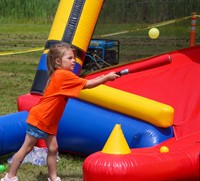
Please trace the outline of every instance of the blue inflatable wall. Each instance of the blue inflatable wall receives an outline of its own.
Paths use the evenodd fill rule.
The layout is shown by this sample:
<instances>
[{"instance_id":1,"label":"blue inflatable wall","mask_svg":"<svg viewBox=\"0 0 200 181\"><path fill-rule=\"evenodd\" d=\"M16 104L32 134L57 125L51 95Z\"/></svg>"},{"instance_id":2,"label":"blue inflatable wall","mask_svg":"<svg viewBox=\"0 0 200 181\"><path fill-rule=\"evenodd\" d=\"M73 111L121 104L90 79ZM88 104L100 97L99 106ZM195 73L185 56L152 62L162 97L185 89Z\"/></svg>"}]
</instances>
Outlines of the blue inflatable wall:
<instances>
[{"instance_id":1,"label":"blue inflatable wall","mask_svg":"<svg viewBox=\"0 0 200 181\"><path fill-rule=\"evenodd\" d=\"M60 151L72 152L87 155L93 153L102 149L115 125L116 124L121 124L122 129L124 133L126 139L130 147L131 148L148 147L153 146L173 136L173 132L172 128L159 128L135 118L130 117L89 103L82 101L78 99L69 99L68 103L59 124L59 128L57 136Z\"/></svg>"},{"instance_id":2,"label":"blue inflatable wall","mask_svg":"<svg viewBox=\"0 0 200 181\"><path fill-rule=\"evenodd\" d=\"M21 146L24 141L25 136L26 132L26 121L28 114L28 112L24 111L23 112L19 112L6 115L0 116L0 155L6 154L8 153L17 151Z\"/></svg>"}]
</instances>

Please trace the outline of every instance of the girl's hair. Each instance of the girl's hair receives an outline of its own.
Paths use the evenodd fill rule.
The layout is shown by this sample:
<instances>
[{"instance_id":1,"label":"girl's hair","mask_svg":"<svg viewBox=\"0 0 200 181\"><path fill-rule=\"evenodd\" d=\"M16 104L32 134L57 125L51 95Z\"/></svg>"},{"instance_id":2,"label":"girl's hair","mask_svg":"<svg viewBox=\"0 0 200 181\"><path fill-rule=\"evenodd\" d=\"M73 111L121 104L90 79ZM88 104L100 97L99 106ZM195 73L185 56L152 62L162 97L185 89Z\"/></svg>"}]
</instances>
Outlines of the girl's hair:
<instances>
[{"instance_id":1,"label":"girl's hair","mask_svg":"<svg viewBox=\"0 0 200 181\"><path fill-rule=\"evenodd\" d=\"M47 54L47 65L49 78L55 70L60 66L56 64L56 60L57 58L62 59L62 58L64 54L65 50L72 50L74 52L74 56L76 53L75 48L71 45L67 43L63 42L59 43L52 45Z\"/></svg>"}]
</instances>

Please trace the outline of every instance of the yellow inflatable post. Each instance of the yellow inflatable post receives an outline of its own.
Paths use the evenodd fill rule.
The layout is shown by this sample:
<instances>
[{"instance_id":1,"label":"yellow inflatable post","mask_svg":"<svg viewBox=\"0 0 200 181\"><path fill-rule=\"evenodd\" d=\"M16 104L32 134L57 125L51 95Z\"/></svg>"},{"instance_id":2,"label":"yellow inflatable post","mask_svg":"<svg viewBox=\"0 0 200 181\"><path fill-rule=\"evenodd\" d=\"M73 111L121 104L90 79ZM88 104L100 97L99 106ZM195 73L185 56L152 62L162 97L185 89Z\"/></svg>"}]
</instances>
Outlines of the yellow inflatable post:
<instances>
[{"instance_id":1,"label":"yellow inflatable post","mask_svg":"<svg viewBox=\"0 0 200 181\"><path fill-rule=\"evenodd\" d=\"M78 64L75 68L75 73L79 74L80 71L84 60L87 49L93 33L101 8L103 4L104 0L60 0L60 2L53 24L46 45L45 49L48 49L50 46L58 41L61 41L66 42L72 44L76 47L78 51L77 56L77 64Z\"/></svg>"},{"instance_id":2,"label":"yellow inflatable post","mask_svg":"<svg viewBox=\"0 0 200 181\"><path fill-rule=\"evenodd\" d=\"M111 110L115 111L143 120L152 124L156 126L166 128L172 126L174 118L174 109L170 106L150 99L130 93L104 85L99 86L92 89L88 89L82 90L79 96L79 98L88 102L107 108Z\"/></svg>"}]
</instances>

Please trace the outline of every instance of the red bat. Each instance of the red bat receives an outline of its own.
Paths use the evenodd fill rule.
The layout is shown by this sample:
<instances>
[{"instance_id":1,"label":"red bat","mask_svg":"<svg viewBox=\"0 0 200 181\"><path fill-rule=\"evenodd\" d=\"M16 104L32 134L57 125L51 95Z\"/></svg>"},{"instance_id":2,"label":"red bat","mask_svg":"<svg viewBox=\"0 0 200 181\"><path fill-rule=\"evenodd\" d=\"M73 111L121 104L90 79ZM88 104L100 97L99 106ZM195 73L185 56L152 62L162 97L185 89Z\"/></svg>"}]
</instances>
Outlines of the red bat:
<instances>
[{"instance_id":1,"label":"red bat","mask_svg":"<svg viewBox=\"0 0 200 181\"><path fill-rule=\"evenodd\" d=\"M149 60L144 61L136 63L132 66L129 68L124 69L118 72L115 73L119 75L121 75L119 76L124 75L130 73L137 72L145 70L154 68L165 65L171 63L172 59L170 55L169 54L165 54L155 58L153 58Z\"/></svg>"}]
</instances>

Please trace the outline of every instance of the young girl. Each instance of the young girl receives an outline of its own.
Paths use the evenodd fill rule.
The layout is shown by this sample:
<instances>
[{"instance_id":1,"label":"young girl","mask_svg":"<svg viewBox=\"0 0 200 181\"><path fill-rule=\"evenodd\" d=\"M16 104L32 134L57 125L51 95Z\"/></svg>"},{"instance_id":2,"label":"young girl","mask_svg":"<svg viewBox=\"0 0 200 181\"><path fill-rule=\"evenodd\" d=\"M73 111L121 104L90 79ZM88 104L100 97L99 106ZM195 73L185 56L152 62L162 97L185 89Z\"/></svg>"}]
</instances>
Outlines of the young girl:
<instances>
[{"instance_id":1,"label":"young girl","mask_svg":"<svg viewBox=\"0 0 200 181\"><path fill-rule=\"evenodd\" d=\"M31 109L29 115L27 119L27 128L25 140L22 146L19 150L14 156L10 169L10 170L1 181L18 181L16 174L22 162L25 157L33 148L39 139L44 139L48 148L47 164L48 168L48 181L61 181L56 172L56 162L58 147L56 136L59 121L61 117L69 97L77 97L82 89L91 88L95 87L108 81L112 81L119 77L115 72L111 72L105 76L103 75L94 79L89 80L76 76L72 71L75 65L75 49L70 45L66 43L60 43L52 46L47 54L47 64L49 76L49 79L45 90L43 96L38 104Z\"/></svg>"}]
</instances>

